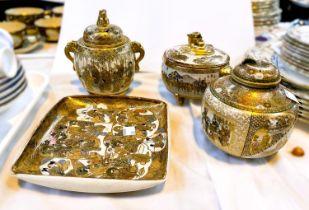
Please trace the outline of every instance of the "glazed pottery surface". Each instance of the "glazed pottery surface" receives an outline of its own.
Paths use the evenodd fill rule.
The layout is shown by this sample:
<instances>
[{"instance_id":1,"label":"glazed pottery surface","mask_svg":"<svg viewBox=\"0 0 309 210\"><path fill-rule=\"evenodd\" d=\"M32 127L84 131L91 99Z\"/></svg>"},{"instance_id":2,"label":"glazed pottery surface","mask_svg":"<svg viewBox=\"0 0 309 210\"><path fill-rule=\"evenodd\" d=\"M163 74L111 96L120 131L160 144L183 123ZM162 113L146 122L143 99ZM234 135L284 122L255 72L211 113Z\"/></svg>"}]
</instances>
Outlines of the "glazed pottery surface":
<instances>
[{"instance_id":1,"label":"glazed pottery surface","mask_svg":"<svg viewBox=\"0 0 309 210\"><path fill-rule=\"evenodd\" d=\"M65 52L66 56L73 62L75 70L80 80L89 93L101 95L116 95L127 91L133 79L134 73L139 70L139 63L144 56L144 49L139 43L130 41L129 38L123 35L121 30L118 26L110 24L107 18L105 10L101 10L99 16L97 25L92 25L86 28L83 37L77 41L72 41L66 45ZM135 58L135 53L139 53L139 57ZM74 53L74 58L70 55Z\"/></svg>"},{"instance_id":2,"label":"glazed pottery surface","mask_svg":"<svg viewBox=\"0 0 309 210\"><path fill-rule=\"evenodd\" d=\"M162 73L162 78L164 83L168 89L170 91L174 94L180 105L184 102L184 98L201 99L208 84L222 76L228 74L230 69L229 62L229 56L221 50L215 48L211 45L205 44L200 33L196 32L187 35L189 43L185 45L180 45L166 51L163 56Z\"/></svg>"},{"instance_id":3,"label":"glazed pottery surface","mask_svg":"<svg viewBox=\"0 0 309 210\"><path fill-rule=\"evenodd\" d=\"M111 192L128 191L142 189L164 182L166 178L168 159L168 130L167 107L164 102L157 100L133 97L107 96L71 96L63 99L52 108L35 132L21 155L11 169L21 179L37 184L60 189L87 192ZM55 181L71 183L61 185ZM93 186L96 182L97 186Z\"/></svg>"},{"instance_id":4,"label":"glazed pottery surface","mask_svg":"<svg viewBox=\"0 0 309 210\"><path fill-rule=\"evenodd\" d=\"M59 38L60 31L62 18L54 17L50 17L52 18L42 18L35 21L35 25L38 29L40 33L45 39L45 41L50 42L57 42Z\"/></svg>"},{"instance_id":5,"label":"glazed pottery surface","mask_svg":"<svg viewBox=\"0 0 309 210\"><path fill-rule=\"evenodd\" d=\"M225 76L212 83L207 89L204 95L202 105L202 119L204 130L209 140L220 149L227 153L238 157L249 158L258 158L268 156L277 152L287 142L290 132L295 124L298 107L297 101L294 95L286 90L280 85L280 75L278 70L271 64L264 61L250 59L246 59L242 64L238 66L232 71L231 76Z\"/></svg>"}]
</instances>

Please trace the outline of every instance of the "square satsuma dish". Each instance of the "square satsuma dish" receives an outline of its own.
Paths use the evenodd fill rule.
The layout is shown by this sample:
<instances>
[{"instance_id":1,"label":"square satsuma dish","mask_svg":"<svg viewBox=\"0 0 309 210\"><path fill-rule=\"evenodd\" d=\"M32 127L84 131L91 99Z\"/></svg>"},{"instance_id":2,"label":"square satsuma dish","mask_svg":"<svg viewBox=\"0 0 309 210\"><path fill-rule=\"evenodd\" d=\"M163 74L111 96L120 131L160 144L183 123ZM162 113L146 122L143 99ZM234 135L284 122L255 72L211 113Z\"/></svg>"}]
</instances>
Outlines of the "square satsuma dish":
<instances>
[{"instance_id":1,"label":"square satsuma dish","mask_svg":"<svg viewBox=\"0 0 309 210\"><path fill-rule=\"evenodd\" d=\"M145 189L165 182L166 178L168 161L168 128L167 105L163 102L158 100L134 97L71 96L64 98L53 107L45 117L33 135L22 153L15 163L12 168L13 173L20 179L36 184L58 189L83 192L106 193L124 192Z\"/></svg>"}]
</instances>

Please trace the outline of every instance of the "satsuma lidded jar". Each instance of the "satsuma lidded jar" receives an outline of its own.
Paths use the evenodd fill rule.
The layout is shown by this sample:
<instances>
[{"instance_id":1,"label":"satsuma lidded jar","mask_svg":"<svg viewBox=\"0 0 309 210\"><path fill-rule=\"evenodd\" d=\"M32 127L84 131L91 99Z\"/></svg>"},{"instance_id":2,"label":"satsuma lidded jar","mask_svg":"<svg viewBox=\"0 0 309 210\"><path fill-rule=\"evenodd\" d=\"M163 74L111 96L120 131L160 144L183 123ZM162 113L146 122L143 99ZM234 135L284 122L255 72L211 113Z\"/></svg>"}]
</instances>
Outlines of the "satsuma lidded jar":
<instances>
[{"instance_id":1,"label":"satsuma lidded jar","mask_svg":"<svg viewBox=\"0 0 309 210\"><path fill-rule=\"evenodd\" d=\"M209 86L206 90L203 98L202 107L202 120L204 130L209 140L217 147L225 152L234 156L245 158L259 158L269 156L277 152L280 148L284 146L295 123L297 114L298 106L297 101L294 95L287 91L279 84L281 79L279 71L271 63L253 58L247 58L231 72L231 75L220 78Z\"/></svg>"},{"instance_id":2,"label":"satsuma lidded jar","mask_svg":"<svg viewBox=\"0 0 309 210\"><path fill-rule=\"evenodd\" d=\"M133 79L134 73L139 70L139 62L144 58L144 48L137 42L130 41L128 37L124 36L121 29L118 26L110 24L105 10L101 10L96 25L90 25L85 30L82 38L77 41L72 41L67 44L65 48L65 53L68 59L72 61L74 65L74 69L83 85L89 93L100 95L115 95L123 93L127 91ZM135 58L135 53L139 53L139 57ZM74 57L70 55L74 53Z\"/></svg>"},{"instance_id":3,"label":"satsuma lidded jar","mask_svg":"<svg viewBox=\"0 0 309 210\"><path fill-rule=\"evenodd\" d=\"M163 57L162 72L162 78L168 90L173 93L179 105L184 104L184 98L201 99L208 84L222 76L229 74L230 70L230 66L229 63L230 59L228 55L222 51L213 47L211 44L205 44L200 33L198 32L194 32L189 34L188 35L188 44L175 46L174 48L166 50Z\"/></svg>"}]
</instances>

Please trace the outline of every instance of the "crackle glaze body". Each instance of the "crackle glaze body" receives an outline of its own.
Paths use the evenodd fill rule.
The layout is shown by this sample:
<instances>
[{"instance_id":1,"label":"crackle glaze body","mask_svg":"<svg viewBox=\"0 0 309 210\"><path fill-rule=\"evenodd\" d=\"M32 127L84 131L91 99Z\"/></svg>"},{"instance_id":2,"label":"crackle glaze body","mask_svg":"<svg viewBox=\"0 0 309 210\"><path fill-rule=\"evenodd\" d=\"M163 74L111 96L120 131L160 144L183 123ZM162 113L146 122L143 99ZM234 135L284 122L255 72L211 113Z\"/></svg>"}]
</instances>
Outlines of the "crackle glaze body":
<instances>
[{"instance_id":1,"label":"crackle glaze body","mask_svg":"<svg viewBox=\"0 0 309 210\"><path fill-rule=\"evenodd\" d=\"M123 93L128 90L133 79L134 73L139 70L139 62L144 58L144 50L140 43L132 41L127 37L123 35L121 28L115 25L110 24L105 10L101 10L98 17L97 24L88 26L84 31L83 37L76 41L72 41L67 44L65 48L65 54L69 60L73 61L74 68L81 82L88 92L92 94L103 95L117 95ZM135 57L135 53L139 53L139 57Z\"/></svg>"},{"instance_id":2,"label":"crackle glaze body","mask_svg":"<svg viewBox=\"0 0 309 210\"><path fill-rule=\"evenodd\" d=\"M239 109L228 105L221 101L212 94L210 88L207 88L202 105L202 121L204 130L209 140L216 146L222 150L234 156L246 158L259 158L271 155L277 152L280 148L284 146L287 141L296 119L295 114L298 107L293 107L289 110L279 113L256 113Z\"/></svg>"},{"instance_id":3,"label":"crackle glaze body","mask_svg":"<svg viewBox=\"0 0 309 210\"><path fill-rule=\"evenodd\" d=\"M188 98L197 99L201 99L206 88L209 83L219 78L219 72L215 72L206 74L202 72L203 73L192 73L184 72L178 69L170 67L165 64L162 64L162 78L165 85L169 91L181 97Z\"/></svg>"},{"instance_id":4,"label":"crackle glaze body","mask_svg":"<svg viewBox=\"0 0 309 210\"><path fill-rule=\"evenodd\" d=\"M32 137L21 156L12 168L13 172L17 174L22 174L65 177L74 177L91 178L111 180L111 179L122 180L161 180L166 177L168 156L168 136L167 111L165 103L157 100L129 97L113 96L114 97L86 96L71 96L63 99L48 113L43 122Z\"/></svg>"},{"instance_id":5,"label":"crackle glaze body","mask_svg":"<svg viewBox=\"0 0 309 210\"><path fill-rule=\"evenodd\" d=\"M184 103L184 98L197 99L201 99L208 84L229 72L230 67L229 64L229 56L222 51L215 48L209 44L205 44L200 33L196 32L188 34L188 44L183 45L179 45L165 51L163 58L162 70L161 72L163 81L168 90L174 94L179 105Z\"/></svg>"},{"instance_id":6,"label":"crackle glaze body","mask_svg":"<svg viewBox=\"0 0 309 210\"><path fill-rule=\"evenodd\" d=\"M267 70L270 65L264 68L254 66L247 69L243 67L239 68L233 71L231 76L221 77L210 85L205 92L202 103L202 121L204 130L209 140L217 147L225 152L234 156L245 158L259 158L269 156L275 153L284 146L295 123L297 115L298 106L290 92L284 90L282 86L274 83L280 82L280 73L277 74L279 79L272 80L274 70ZM255 80L250 80L251 75L255 76ZM263 89L260 85L270 86ZM243 83L236 82L239 81Z\"/></svg>"},{"instance_id":7,"label":"crackle glaze body","mask_svg":"<svg viewBox=\"0 0 309 210\"><path fill-rule=\"evenodd\" d=\"M135 70L135 59L133 51L132 53L130 42L124 45L113 49L100 49L87 47L83 45L79 42L74 58L74 67L80 80L88 92L95 94L103 95L118 94L125 92L129 87L133 79L134 74Z\"/></svg>"}]
</instances>

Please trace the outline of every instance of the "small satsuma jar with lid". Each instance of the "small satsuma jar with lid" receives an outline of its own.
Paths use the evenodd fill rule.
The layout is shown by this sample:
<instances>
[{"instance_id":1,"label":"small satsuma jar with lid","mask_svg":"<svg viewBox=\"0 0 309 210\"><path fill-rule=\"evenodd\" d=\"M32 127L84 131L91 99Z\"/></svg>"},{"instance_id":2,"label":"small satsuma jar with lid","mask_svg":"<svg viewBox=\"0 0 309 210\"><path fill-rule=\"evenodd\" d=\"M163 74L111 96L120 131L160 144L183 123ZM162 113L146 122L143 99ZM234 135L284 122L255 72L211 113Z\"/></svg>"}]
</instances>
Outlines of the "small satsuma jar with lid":
<instances>
[{"instance_id":1,"label":"small satsuma jar with lid","mask_svg":"<svg viewBox=\"0 0 309 210\"><path fill-rule=\"evenodd\" d=\"M245 158L259 158L269 156L277 152L287 142L289 134L295 123L297 115L298 105L297 101L293 94L287 91L279 84L281 79L278 69L270 63L266 61L253 58L247 58L231 72L231 75L220 78L214 82L206 89L202 103L202 121L204 130L209 140L217 147L225 152L234 156Z\"/></svg>"},{"instance_id":2,"label":"small satsuma jar with lid","mask_svg":"<svg viewBox=\"0 0 309 210\"><path fill-rule=\"evenodd\" d=\"M229 74L230 70L230 66L229 63L230 59L228 55L222 51L213 47L211 44L205 44L200 33L198 32L195 32L188 34L188 44L183 45L179 45L165 51L163 58L162 71L162 80L169 91L173 93L179 105L184 104L184 98L197 99L201 99L208 84L222 76Z\"/></svg>"}]
</instances>

